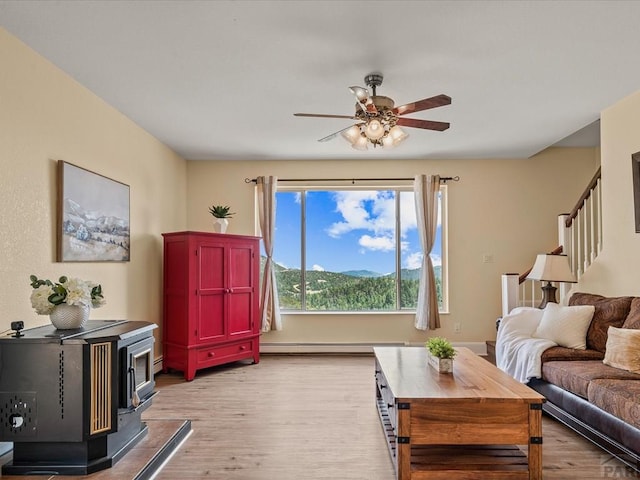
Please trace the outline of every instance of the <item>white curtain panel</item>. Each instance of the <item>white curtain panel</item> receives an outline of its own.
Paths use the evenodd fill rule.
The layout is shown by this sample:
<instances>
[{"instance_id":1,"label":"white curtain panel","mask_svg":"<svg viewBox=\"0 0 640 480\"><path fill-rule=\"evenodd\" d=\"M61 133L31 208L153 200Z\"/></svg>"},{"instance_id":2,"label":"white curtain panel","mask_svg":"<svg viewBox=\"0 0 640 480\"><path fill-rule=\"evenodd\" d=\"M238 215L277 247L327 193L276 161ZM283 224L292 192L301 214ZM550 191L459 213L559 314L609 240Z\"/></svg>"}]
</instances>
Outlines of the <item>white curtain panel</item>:
<instances>
[{"instance_id":1,"label":"white curtain panel","mask_svg":"<svg viewBox=\"0 0 640 480\"><path fill-rule=\"evenodd\" d=\"M275 273L273 266L273 249L276 209L276 201L275 194L277 190L277 176L262 176L257 178L259 213L259 219L263 243L266 255L266 261L264 269L262 285L260 310L261 320L261 331L266 332L273 330L281 330L282 326Z\"/></svg>"},{"instance_id":2,"label":"white curtain panel","mask_svg":"<svg viewBox=\"0 0 640 480\"><path fill-rule=\"evenodd\" d=\"M438 196L440 185L440 175L416 175L414 182L414 193L418 231L423 253L422 266L416 310L415 328L422 330L440 328L439 310L434 270L430 255L434 242L437 227L438 205Z\"/></svg>"}]
</instances>

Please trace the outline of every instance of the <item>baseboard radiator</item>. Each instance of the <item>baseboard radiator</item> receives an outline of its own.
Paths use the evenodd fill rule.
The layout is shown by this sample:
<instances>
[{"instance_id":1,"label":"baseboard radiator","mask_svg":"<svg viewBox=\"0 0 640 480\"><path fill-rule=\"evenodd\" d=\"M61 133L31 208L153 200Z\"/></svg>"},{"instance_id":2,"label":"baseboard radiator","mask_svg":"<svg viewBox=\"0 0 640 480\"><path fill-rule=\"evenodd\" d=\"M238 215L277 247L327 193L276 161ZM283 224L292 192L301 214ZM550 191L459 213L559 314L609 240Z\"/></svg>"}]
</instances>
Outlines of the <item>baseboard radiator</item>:
<instances>
[{"instance_id":1,"label":"baseboard radiator","mask_svg":"<svg viewBox=\"0 0 640 480\"><path fill-rule=\"evenodd\" d=\"M350 354L354 353L369 354L373 354L373 347L393 347L418 346L423 347L425 343L415 342L391 342L369 343L312 343L260 342L260 353L339 353ZM452 342L455 347L464 347L468 348L478 355L486 355L486 344L483 342Z\"/></svg>"},{"instance_id":2,"label":"baseboard radiator","mask_svg":"<svg viewBox=\"0 0 640 480\"><path fill-rule=\"evenodd\" d=\"M424 343L400 342L360 343L297 343L275 342L260 342L260 354L373 354L373 347L379 346L384 347L424 346ZM487 356L486 343L482 342L452 342L455 347L466 347L478 355ZM157 374L162 370L163 357L161 356L154 359L154 373Z\"/></svg>"}]
</instances>

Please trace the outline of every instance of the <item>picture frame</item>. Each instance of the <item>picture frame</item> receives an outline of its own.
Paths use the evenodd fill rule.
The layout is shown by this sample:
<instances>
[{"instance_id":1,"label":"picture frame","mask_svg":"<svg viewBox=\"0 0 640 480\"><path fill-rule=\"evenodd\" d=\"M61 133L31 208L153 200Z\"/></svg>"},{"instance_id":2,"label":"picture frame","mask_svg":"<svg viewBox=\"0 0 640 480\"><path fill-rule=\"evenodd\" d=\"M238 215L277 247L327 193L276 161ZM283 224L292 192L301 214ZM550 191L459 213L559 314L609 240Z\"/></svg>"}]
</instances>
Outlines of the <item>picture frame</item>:
<instances>
[{"instance_id":1,"label":"picture frame","mask_svg":"<svg viewBox=\"0 0 640 480\"><path fill-rule=\"evenodd\" d=\"M130 187L125 184L62 160L58 160L57 238L57 262L128 262L130 258Z\"/></svg>"},{"instance_id":2,"label":"picture frame","mask_svg":"<svg viewBox=\"0 0 640 480\"><path fill-rule=\"evenodd\" d=\"M635 152L637 153L632 154L632 166L633 186L634 200L635 222L635 232L640 234L640 152Z\"/></svg>"}]
</instances>

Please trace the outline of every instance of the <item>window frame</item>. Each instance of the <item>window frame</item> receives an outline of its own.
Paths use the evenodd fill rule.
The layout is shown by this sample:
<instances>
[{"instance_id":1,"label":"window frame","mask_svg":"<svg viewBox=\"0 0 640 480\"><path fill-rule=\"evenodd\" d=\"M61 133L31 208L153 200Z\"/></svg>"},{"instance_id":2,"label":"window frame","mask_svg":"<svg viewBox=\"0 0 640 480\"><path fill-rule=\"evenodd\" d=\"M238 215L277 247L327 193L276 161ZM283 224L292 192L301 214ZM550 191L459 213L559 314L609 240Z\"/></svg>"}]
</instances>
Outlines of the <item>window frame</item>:
<instances>
[{"instance_id":1,"label":"window frame","mask_svg":"<svg viewBox=\"0 0 640 480\"><path fill-rule=\"evenodd\" d=\"M301 233L300 238L301 283L305 286L307 269L306 264L306 191L394 191L395 197L395 250L396 278L398 281L402 267L401 235L400 196L401 192L413 192L413 185L385 184L350 185L338 184L330 184L316 185L304 183L278 184L277 192L301 193L300 224ZM439 314L449 314L448 233L448 191L446 183L441 183L440 190L441 261L441 275L442 301L439 310ZM301 292L301 308L296 310L290 309L282 309L281 313L285 315L290 314L300 315L315 314L345 314L349 315L358 314L415 314L416 308L400 308L400 302L401 280L396 282L396 307L392 310L307 310L305 288ZM276 230L274 237L275 246L278 241ZM276 223L277 221L277 206L276 208Z\"/></svg>"}]
</instances>

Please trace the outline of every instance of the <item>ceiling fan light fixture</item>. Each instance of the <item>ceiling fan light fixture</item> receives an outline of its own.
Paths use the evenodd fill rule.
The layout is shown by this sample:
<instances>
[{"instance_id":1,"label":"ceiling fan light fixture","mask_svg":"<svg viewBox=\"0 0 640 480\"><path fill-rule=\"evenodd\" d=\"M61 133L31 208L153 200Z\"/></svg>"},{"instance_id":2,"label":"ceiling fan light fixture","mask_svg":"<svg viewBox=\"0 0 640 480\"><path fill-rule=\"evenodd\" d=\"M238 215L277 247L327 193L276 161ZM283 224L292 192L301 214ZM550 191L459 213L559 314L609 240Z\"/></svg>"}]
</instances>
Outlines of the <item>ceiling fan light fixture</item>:
<instances>
[{"instance_id":1,"label":"ceiling fan light fixture","mask_svg":"<svg viewBox=\"0 0 640 480\"><path fill-rule=\"evenodd\" d=\"M396 125L390 129L388 136L392 139L394 147L395 146L399 144L405 140L408 136L408 134L402 130L399 126Z\"/></svg>"},{"instance_id":2,"label":"ceiling fan light fixture","mask_svg":"<svg viewBox=\"0 0 640 480\"><path fill-rule=\"evenodd\" d=\"M371 119L367 124L365 128L365 133L367 137L371 140L378 140L383 137L385 133L385 129L381 122L376 119Z\"/></svg>"},{"instance_id":3,"label":"ceiling fan light fixture","mask_svg":"<svg viewBox=\"0 0 640 480\"><path fill-rule=\"evenodd\" d=\"M364 151L368 150L368 144L369 140L363 135L360 136L360 137L353 142L351 146L355 149L358 150Z\"/></svg>"},{"instance_id":4,"label":"ceiling fan light fixture","mask_svg":"<svg viewBox=\"0 0 640 480\"><path fill-rule=\"evenodd\" d=\"M367 89L357 86L351 86L353 87L349 87L350 91L354 94L359 102L365 102L369 97L369 93Z\"/></svg>"},{"instance_id":5,"label":"ceiling fan light fixture","mask_svg":"<svg viewBox=\"0 0 640 480\"><path fill-rule=\"evenodd\" d=\"M383 148L392 148L395 146L392 138L388 135L387 135L382 138L382 144Z\"/></svg>"},{"instance_id":6,"label":"ceiling fan light fixture","mask_svg":"<svg viewBox=\"0 0 640 480\"><path fill-rule=\"evenodd\" d=\"M357 98L354 115L339 115L298 113L294 116L349 119L356 120L356 124L338 131L318 140L320 142L325 142L340 135L351 144L354 149L361 150L367 150L370 143L374 147L392 148L398 145L404 141L408 136L397 124L407 127L439 131L447 130L451 125L447 122L431 121L412 118L400 117L404 115L423 111L451 104L451 99L448 95L442 94L409 103L396 107L393 99L381 95L377 95L376 88L382 84L383 78L382 73L373 73L366 76L364 80L369 89L358 86L349 87L350 92Z\"/></svg>"},{"instance_id":7,"label":"ceiling fan light fixture","mask_svg":"<svg viewBox=\"0 0 640 480\"><path fill-rule=\"evenodd\" d=\"M354 125L349 128L341 133L342 137L346 139L347 141L353 145L362 136L361 134L361 130L359 125Z\"/></svg>"}]
</instances>

